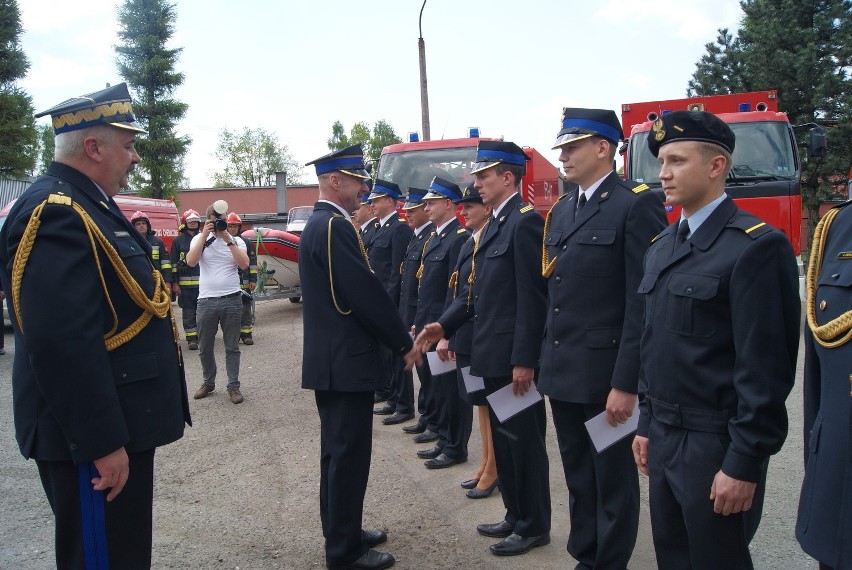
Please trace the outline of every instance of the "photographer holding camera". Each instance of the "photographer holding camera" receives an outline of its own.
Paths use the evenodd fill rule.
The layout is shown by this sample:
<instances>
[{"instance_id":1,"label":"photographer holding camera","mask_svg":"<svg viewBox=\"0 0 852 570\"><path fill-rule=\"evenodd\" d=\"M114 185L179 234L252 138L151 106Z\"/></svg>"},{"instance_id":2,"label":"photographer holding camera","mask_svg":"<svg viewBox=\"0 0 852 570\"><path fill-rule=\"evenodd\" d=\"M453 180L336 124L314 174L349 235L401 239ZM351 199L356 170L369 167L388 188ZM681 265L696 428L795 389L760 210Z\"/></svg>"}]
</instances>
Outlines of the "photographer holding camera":
<instances>
[{"instance_id":1,"label":"photographer holding camera","mask_svg":"<svg viewBox=\"0 0 852 570\"><path fill-rule=\"evenodd\" d=\"M227 222L223 217L229 207L224 200L218 200L207 209L206 220L202 231L193 238L186 259L187 265L200 267L197 321L200 360L202 365L203 383L194 395L194 399L201 399L214 391L217 368L213 348L216 332L221 324L226 355L227 387L231 403L238 404L244 400L240 391L239 372L240 350L238 346L242 311L241 290L237 269L248 270L249 262L244 241L234 239L227 230Z\"/></svg>"}]
</instances>

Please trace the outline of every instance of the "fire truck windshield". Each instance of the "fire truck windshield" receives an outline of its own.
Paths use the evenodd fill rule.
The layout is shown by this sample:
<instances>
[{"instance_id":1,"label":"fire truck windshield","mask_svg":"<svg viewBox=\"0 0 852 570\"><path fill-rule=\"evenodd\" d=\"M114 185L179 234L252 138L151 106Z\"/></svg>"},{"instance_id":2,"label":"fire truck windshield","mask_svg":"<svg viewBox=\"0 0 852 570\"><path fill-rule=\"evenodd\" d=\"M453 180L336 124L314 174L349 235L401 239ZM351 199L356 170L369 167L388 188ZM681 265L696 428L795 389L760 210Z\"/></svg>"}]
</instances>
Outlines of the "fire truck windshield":
<instances>
[{"instance_id":1,"label":"fire truck windshield","mask_svg":"<svg viewBox=\"0 0 852 570\"><path fill-rule=\"evenodd\" d=\"M381 157L377 178L398 184L406 193L410 187L428 189L432 179L436 176L453 181L462 187L472 180L470 173L471 168L476 156L476 146L435 149L423 149L385 154Z\"/></svg>"},{"instance_id":2,"label":"fire truck windshield","mask_svg":"<svg viewBox=\"0 0 852 570\"><path fill-rule=\"evenodd\" d=\"M798 166L795 162L792 138L787 124L779 121L773 122L752 122L728 123L736 137L735 150L733 156L733 166L729 181L745 181L791 179L795 178ZM659 184L660 165L647 148L648 131L636 133L630 143L630 179L650 184Z\"/></svg>"}]
</instances>

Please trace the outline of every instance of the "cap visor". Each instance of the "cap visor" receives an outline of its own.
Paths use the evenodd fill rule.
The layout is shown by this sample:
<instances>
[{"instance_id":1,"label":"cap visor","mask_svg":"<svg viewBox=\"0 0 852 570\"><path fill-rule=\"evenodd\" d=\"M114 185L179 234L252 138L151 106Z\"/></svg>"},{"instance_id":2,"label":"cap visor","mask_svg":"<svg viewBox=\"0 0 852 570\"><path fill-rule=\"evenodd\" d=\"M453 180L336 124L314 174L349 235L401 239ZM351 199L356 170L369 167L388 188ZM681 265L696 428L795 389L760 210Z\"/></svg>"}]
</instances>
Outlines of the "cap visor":
<instances>
[{"instance_id":1,"label":"cap visor","mask_svg":"<svg viewBox=\"0 0 852 570\"><path fill-rule=\"evenodd\" d=\"M552 150L560 148L568 144L594 136L596 135L592 133L566 133L558 136L552 148Z\"/></svg>"},{"instance_id":2,"label":"cap visor","mask_svg":"<svg viewBox=\"0 0 852 570\"><path fill-rule=\"evenodd\" d=\"M485 170L492 167L496 166L500 162L492 162L478 162L474 163L472 168L470 174L474 174Z\"/></svg>"},{"instance_id":3,"label":"cap visor","mask_svg":"<svg viewBox=\"0 0 852 570\"><path fill-rule=\"evenodd\" d=\"M371 179L371 177L366 170L362 169L350 170L345 170L341 169L340 171L351 176L363 179Z\"/></svg>"}]
</instances>

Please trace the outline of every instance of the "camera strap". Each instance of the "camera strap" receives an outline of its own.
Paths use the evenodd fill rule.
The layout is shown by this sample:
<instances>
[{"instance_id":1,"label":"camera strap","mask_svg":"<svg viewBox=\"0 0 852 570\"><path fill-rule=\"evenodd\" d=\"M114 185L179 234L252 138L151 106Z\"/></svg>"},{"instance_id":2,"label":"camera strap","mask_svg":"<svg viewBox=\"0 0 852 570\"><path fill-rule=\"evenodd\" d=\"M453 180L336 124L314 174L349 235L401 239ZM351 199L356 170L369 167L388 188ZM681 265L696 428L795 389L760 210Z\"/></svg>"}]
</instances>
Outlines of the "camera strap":
<instances>
[{"instance_id":1,"label":"camera strap","mask_svg":"<svg viewBox=\"0 0 852 570\"><path fill-rule=\"evenodd\" d=\"M209 237L208 237L204 244L205 249L213 243L217 238L217 236L213 235Z\"/></svg>"}]
</instances>

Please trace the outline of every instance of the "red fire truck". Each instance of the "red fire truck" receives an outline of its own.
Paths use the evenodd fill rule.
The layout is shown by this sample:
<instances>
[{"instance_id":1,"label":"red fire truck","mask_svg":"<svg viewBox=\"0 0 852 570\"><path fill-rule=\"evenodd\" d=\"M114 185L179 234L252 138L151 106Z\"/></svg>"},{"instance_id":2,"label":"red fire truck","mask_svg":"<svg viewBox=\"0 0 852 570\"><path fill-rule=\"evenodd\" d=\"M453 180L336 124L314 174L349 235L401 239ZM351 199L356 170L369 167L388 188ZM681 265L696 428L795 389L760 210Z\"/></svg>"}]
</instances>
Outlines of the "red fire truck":
<instances>
[{"instance_id":1,"label":"red fire truck","mask_svg":"<svg viewBox=\"0 0 852 570\"><path fill-rule=\"evenodd\" d=\"M410 187L428 189L434 176L439 176L448 180L453 180L462 188L474 178L469 173L476 160L476 148L480 140L499 140L478 137L478 129L472 129L467 138L421 141L417 140L416 133L410 133L408 142L388 146L383 149L378 168L378 178L396 183L405 191ZM560 195L562 181L558 169L533 148L524 148L525 152L530 159L527 163L527 171L522 180L522 199L533 206L544 216Z\"/></svg>"}]
</instances>

